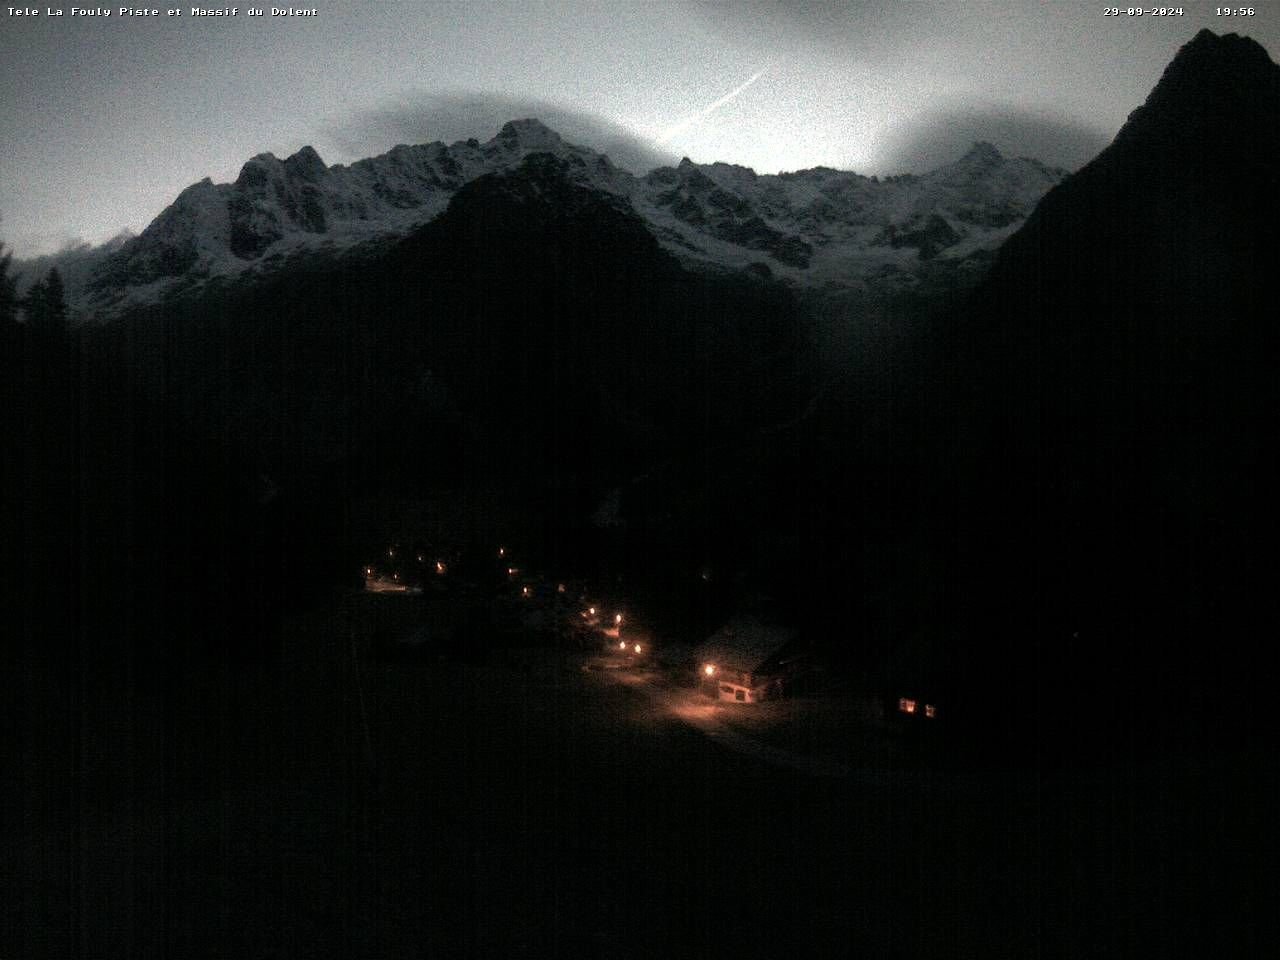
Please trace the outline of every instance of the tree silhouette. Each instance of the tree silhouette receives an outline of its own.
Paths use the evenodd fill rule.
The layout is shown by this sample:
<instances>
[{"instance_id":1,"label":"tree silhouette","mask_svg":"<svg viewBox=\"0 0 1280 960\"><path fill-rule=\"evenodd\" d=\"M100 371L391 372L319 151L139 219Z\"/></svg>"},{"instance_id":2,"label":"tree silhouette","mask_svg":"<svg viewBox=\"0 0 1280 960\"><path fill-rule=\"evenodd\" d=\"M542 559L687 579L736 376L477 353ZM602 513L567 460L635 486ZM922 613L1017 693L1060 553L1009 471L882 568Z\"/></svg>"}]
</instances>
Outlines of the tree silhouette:
<instances>
[{"instance_id":1,"label":"tree silhouette","mask_svg":"<svg viewBox=\"0 0 1280 960\"><path fill-rule=\"evenodd\" d=\"M34 284L28 293L23 303L26 319L31 329L58 335L65 334L67 322L67 308L65 298L65 288L58 269L54 266L44 279Z\"/></svg>"},{"instance_id":2,"label":"tree silhouette","mask_svg":"<svg viewBox=\"0 0 1280 960\"><path fill-rule=\"evenodd\" d=\"M16 322L19 302L16 291L16 277L9 274L9 269L12 257L11 252L6 252L4 244L0 242L0 322Z\"/></svg>"}]
</instances>

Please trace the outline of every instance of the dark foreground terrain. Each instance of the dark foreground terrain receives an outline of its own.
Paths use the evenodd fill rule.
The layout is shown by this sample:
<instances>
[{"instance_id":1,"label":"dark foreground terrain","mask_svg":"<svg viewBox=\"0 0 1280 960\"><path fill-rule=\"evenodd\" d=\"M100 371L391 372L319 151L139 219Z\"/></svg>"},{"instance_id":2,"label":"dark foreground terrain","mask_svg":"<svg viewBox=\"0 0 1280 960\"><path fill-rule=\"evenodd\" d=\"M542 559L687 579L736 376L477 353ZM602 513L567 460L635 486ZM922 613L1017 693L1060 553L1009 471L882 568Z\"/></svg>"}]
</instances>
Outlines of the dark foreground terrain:
<instances>
[{"instance_id":1,"label":"dark foreground terrain","mask_svg":"<svg viewBox=\"0 0 1280 960\"><path fill-rule=\"evenodd\" d=\"M1256 955L1264 943L1277 782L1275 758L1240 749L1210 761L1067 768L1048 755L1002 769L926 760L866 735L850 737L842 762L796 767L724 745L715 731L661 707L673 697L582 653L522 646L394 663L372 657L370 637L414 621L405 597L346 595L285 623L278 660L282 668L211 666L204 685L153 713L142 701L112 712L118 729L80 732L78 756L56 746L58 720L24 738L19 780L6 783L0 957L342 957L940 956L945 957ZM744 727L799 756L814 748L803 736L788 737L784 710L773 733Z\"/></svg>"}]
</instances>

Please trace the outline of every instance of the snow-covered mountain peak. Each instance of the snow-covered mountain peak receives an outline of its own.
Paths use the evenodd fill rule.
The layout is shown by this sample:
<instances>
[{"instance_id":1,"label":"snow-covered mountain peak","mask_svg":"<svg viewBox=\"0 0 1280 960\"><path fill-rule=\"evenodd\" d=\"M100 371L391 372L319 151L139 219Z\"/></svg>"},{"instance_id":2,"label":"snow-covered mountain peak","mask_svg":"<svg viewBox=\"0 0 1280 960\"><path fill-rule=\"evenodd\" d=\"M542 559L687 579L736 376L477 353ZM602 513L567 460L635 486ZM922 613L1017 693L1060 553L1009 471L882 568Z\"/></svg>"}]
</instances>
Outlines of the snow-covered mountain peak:
<instances>
[{"instance_id":1,"label":"snow-covered mountain peak","mask_svg":"<svg viewBox=\"0 0 1280 960\"><path fill-rule=\"evenodd\" d=\"M631 205L667 250L693 269L769 268L771 272L802 287L861 289L873 278L894 275L894 282L910 282L925 260L961 259L999 245L1064 174L1027 159L1007 160L990 143L977 143L964 157L929 174L878 179L823 167L775 175L728 163L698 164L687 158L639 177L613 165L604 154L567 142L539 120L528 118L506 122L492 139L396 146L386 153L346 165L328 166L312 146L305 146L283 160L267 152L247 160L234 183L215 184L208 177L187 188L138 236L99 256L95 271L73 292L81 307L102 316L198 287L210 279L271 271L296 254L339 254L371 243L393 241L435 218L462 186L485 175L512 171L537 154L556 158L538 175L561 177Z\"/></svg>"},{"instance_id":2,"label":"snow-covered mountain peak","mask_svg":"<svg viewBox=\"0 0 1280 960\"><path fill-rule=\"evenodd\" d=\"M535 118L510 121L503 126L495 138L496 142L506 147L532 151L542 151L553 152L562 146L563 141L559 134L552 130Z\"/></svg>"},{"instance_id":3,"label":"snow-covered mountain peak","mask_svg":"<svg viewBox=\"0 0 1280 960\"><path fill-rule=\"evenodd\" d=\"M328 168L314 147L306 145L285 160L283 164L286 170L293 176L308 180L316 180L326 172Z\"/></svg>"},{"instance_id":4,"label":"snow-covered mountain peak","mask_svg":"<svg viewBox=\"0 0 1280 960\"><path fill-rule=\"evenodd\" d=\"M212 179L207 176L192 184L183 190L179 195L178 200L188 196L198 194L205 189L214 185Z\"/></svg>"},{"instance_id":5,"label":"snow-covered mountain peak","mask_svg":"<svg viewBox=\"0 0 1280 960\"><path fill-rule=\"evenodd\" d=\"M261 153L253 157L243 165L236 182L238 184L257 184L264 180L282 177L308 181L315 181L325 174L328 168L315 149L308 144L282 161L270 152Z\"/></svg>"}]
</instances>

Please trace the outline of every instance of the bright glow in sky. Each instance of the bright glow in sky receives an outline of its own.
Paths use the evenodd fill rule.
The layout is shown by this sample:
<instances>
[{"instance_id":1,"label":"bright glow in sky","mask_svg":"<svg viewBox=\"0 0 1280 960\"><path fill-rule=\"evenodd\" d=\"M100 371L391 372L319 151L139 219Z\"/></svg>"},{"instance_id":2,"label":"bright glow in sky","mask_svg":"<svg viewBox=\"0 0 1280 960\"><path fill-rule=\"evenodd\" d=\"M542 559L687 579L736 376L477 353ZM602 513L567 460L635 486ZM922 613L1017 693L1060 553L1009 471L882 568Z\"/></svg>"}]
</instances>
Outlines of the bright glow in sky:
<instances>
[{"instance_id":1,"label":"bright glow in sky","mask_svg":"<svg viewBox=\"0 0 1280 960\"><path fill-rule=\"evenodd\" d=\"M313 3L320 7L316 18L194 18L103 19L0 16L0 237L28 256L79 238L102 241L126 226L139 231L184 188L202 177L231 181L245 160L267 149L283 157L311 143L328 163L349 162L401 143L492 136L503 120L535 115L566 135L634 167L680 159L735 162L767 172L823 165L881 174L926 169L959 155L975 138L991 139L1001 150L1074 168L1094 154L1143 100L1176 50L1202 27L1247 32L1274 51L1277 27L1272 16L1223 25L1206 6L1180 18L1104 18L1095 3L869 2L854 4L531 2Z\"/></svg>"}]
</instances>

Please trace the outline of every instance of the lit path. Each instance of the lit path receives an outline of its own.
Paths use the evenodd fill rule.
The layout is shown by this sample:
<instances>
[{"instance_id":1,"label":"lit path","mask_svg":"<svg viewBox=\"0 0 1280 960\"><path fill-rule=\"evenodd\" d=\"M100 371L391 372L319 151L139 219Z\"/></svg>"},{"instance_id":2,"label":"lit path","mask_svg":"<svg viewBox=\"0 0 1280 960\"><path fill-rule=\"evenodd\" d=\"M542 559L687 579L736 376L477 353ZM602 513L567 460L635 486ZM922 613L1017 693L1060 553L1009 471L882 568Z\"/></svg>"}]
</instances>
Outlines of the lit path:
<instances>
[{"instance_id":1,"label":"lit path","mask_svg":"<svg viewBox=\"0 0 1280 960\"><path fill-rule=\"evenodd\" d=\"M817 778L837 778L868 787L888 787L930 790L948 785L958 786L968 779L963 774L945 773L922 766L884 765L882 757L864 756L862 765L855 765L833 756L811 756L768 743L743 731L729 719L733 711L745 711L738 715L749 720L754 707L712 700L698 690L671 684L658 670L636 664L627 657L605 654L586 657L582 670L603 683L628 688L636 696L647 700L656 714L681 722L729 750L746 757ZM777 718L778 723L803 723L803 717ZM846 749L858 750L855 736L845 744ZM759 722L770 723L765 717L758 717ZM778 701L763 706L778 707Z\"/></svg>"},{"instance_id":2,"label":"lit path","mask_svg":"<svg viewBox=\"0 0 1280 960\"><path fill-rule=\"evenodd\" d=\"M811 776L849 778L853 772L847 764L831 759L813 758L782 749L748 736L735 729L720 717L720 708L714 701L698 702L701 697L698 693L679 689L646 687L671 715L737 753Z\"/></svg>"},{"instance_id":3,"label":"lit path","mask_svg":"<svg viewBox=\"0 0 1280 960\"><path fill-rule=\"evenodd\" d=\"M848 765L835 760L814 758L776 747L745 735L723 719L723 706L695 690L667 685L656 671L630 666L620 657L598 656L589 658L582 669L607 683L625 686L647 699L662 714L678 720L736 753L811 776L848 778L855 773ZM875 778L879 782L884 777L880 775Z\"/></svg>"}]
</instances>

